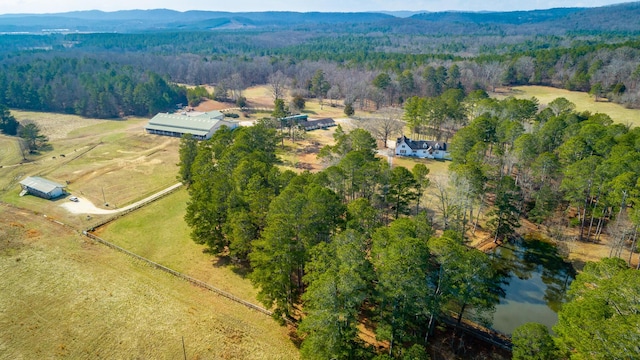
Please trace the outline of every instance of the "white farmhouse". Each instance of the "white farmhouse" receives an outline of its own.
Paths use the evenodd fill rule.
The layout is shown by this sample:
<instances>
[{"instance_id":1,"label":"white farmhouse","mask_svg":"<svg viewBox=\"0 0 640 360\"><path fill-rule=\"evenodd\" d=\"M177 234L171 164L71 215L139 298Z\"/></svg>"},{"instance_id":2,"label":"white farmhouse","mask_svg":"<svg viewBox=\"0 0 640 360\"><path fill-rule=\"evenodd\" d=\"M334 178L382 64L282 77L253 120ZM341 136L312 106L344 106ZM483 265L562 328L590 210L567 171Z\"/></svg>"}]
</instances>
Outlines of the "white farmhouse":
<instances>
[{"instance_id":1,"label":"white farmhouse","mask_svg":"<svg viewBox=\"0 0 640 360\"><path fill-rule=\"evenodd\" d=\"M423 158L434 159L449 159L448 147L447 143L434 141L427 141L419 140L421 141L412 140L403 135L403 136L397 139L395 153L398 156L406 156Z\"/></svg>"}]
</instances>

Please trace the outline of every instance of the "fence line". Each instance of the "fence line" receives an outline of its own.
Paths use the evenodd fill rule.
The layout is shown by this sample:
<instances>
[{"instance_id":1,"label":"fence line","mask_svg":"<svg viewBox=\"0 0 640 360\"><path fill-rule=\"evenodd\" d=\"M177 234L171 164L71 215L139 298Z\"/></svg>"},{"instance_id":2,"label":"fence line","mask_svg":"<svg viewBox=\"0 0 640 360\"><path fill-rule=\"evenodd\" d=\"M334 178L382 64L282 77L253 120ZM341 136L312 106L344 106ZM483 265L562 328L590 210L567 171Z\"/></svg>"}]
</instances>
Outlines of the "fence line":
<instances>
[{"instance_id":1,"label":"fence line","mask_svg":"<svg viewBox=\"0 0 640 360\"><path fill-rule=\"evenodd\" d=\"M220 112L224 113L230 111L247 111L266 112L271 112L275 109L274 108L262 107L244 107L242 108L238 107L234 107L232 108L228 108L220 110Z\"/></svg>"},{"instance_id":2,"label":"fence line","mask_svg":"<svg viewBox=\"0 0 640 360\"><path fill-rule=\"evenodd\" d=\"M497 346L505 350L512 351L512 344L509 336L495 330L487 328L477 323L463 318L458 327L457 319L457 315L452 313L448 316L444 316L439 319L447 325L455 327L464 332L470 335L495 346Z\"/></svg>"},{"instance_id":3,"label":"fence line","mask_svg":"<svg viewBox=\"0 0 640 360\"><path fill-rule=\"evenodd\" d=\"M157 269L161 270L182 279L202 288L209 290L219 295L229 299L244 306L270 316L274 314L272 312L259 306L239 298L231 294L213 286L202 281L191 277L148 259L136 254L121 247L105 240L87 231L83 231L83 234L93 240L113 249L121 252L150 265Z\"/></svg>"},{"instance_id":4,"label":"fence line","mask_svg":"<svg viewBox=\"0 0 640 360\"><path fill-rule=\"evenodd\" d=\"M160 192L154 194L144 199L136 205L121 211L115 214L92 225L85 230L92 231L111 222L136 210L151 203L164 197L176 191L182 187L181 183L179 187L177 183L173 188L168 188Z\"/></svg>"}]
</instances>

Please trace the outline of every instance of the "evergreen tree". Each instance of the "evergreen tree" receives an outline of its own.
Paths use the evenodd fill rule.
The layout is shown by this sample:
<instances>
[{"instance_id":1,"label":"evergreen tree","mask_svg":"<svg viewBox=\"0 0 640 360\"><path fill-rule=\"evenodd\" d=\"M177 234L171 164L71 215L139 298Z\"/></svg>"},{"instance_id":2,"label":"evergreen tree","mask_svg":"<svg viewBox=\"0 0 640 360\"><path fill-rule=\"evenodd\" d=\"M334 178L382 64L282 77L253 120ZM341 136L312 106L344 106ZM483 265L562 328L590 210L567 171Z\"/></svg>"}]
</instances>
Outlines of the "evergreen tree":
<instances>
[{"instance_id":1,"label":"evergreen tree","mask_svg":"<svg viewBox=\"0 0 640 360\"><path fill-rule=\"evenodd\" d=\"M376 334L379 339L389 341L389 356L402 352L396 349L406 343L419 341L419 325L424 319L424 314L428 313L425 308L425 299L427 299L427 288L424 283L430 271L429 254L425 239L417 237L416 226L414 222L406 217L393 221L390 226L378 229L373 236L372 262L376 271L377 280L378 308L379 320L376 330Z\"/></svg>"},{"instance_id":2,"label":"evergreen tree","mask_svg":"<svg viewBox=\"0 0 640 360\"><path fill-rule=\"evenodd\" d=\"M194 139L192 134L184 134L181 140L180 145L179 152L180 158L178 179L189 187L193 180L193 172L192 167L198 152L197 145L197 141Z\"/></svg>"},{"instance_id":3,"label":"evergreen tree","mask_svg":"<svg viewBox=\"0 0 640 360\"><path fill-rule=\"evenodd\" d=\"M408 214L410 211L409 205L417 199L418 194L417 189L418 184L412 173L404 167L399 166L392 169L390 175L387 196L387 202L396 220L402 214Z\"/></svg>"},{"instance_id":4,"label":"evergreen tree","mask_svg":"<svg viewBox=\"0 0 640 360\"><path fill-rule=\"evenodd\" d=\"M344 114L348 117L350 117L354 115L355 113L355 111L351 102L347 102L346 104L345 102Z\"/></svg>"},{"instance_id":5,"label":"evergreen tree","mask_svg":"<svg viewBox=\"0 0 640 360\"><path fill-rule=\"evenodd\" d=\"M31 122L25 122L19 127L18 132L18 136L25 140L26 145L29 152L37 152L41 150L45 149L49 147L48 138L44 135L40 133L40 129L35 123Z\"/></svg>"},{"instance_id":6,"label":"evergreen tree","mask_svg":"<svg viewBox=\"0 0 640 360\"><path fill-rule=\"evenodd\" d=\"M496 190L496 195L494 203L494 207L488 214L491 218L487 224L491 228L494 235L494 243L501 239L507 238L513 234L516 228L520 227L519 218L519 213L518 205L521 201L521 195L520 190L511 176L504 176L500 181Z\"/></svg>"},{"instance_id":7,"label":"evergreen tree","mask_svg":"<svg viewBox=\"0 0 640 360\"><path fill-rule=\"evenodd\" d=\"M8 108L0 103L0 131L7 135L16 135L18 131L19 124L17 120L12 116Z\"/></svg>"},{"instance_id":8,"label":"evergreen tree","mask_svg":"<svg viewBox=\"0 0 640 360\"><path fill-rule=\"evenodd\" d=\"M623 259L604 259L596 263L587 263L583 271L572 283L568 294L569 298L558 314L558 323L553 328L556 335L555 339L564 357L572 359L628 359L640 354L640 332L637 325L640 320L640 305L636 298L640 291L640 277L635 270L628 268Z\"/></svg>"},{"instance_id":9,"label":"evergreen tree","mask_svg":"<svg viewBox=\"0 0 640 360\"><path fill-rule=\"evenodd\" d=\"M318 243L311 252L311 260L307 265L304 279L308 286L303 298L306 315L300 324L299 331L305 335L301 350L303 357L309 359L350 359L359 358L358 354L363 345L359 338L358 319L360 308L367 296L373 275L373 270L368 260L363 236L352 230L336 235L331 243Z\"/></svg>"},{"instance_id":10,"label":"evergreen tree","mask_svg":"<svg viewBox=\"0 0 640 360\"><path fill-rule=\"evenodd\" d=\"M558 358L557 349L547 327L544 325L536 323L527 323L515 329L512 335L513 348L512 353L513 355L512 360L554 360Z\"/></svg>"}]
</instances>

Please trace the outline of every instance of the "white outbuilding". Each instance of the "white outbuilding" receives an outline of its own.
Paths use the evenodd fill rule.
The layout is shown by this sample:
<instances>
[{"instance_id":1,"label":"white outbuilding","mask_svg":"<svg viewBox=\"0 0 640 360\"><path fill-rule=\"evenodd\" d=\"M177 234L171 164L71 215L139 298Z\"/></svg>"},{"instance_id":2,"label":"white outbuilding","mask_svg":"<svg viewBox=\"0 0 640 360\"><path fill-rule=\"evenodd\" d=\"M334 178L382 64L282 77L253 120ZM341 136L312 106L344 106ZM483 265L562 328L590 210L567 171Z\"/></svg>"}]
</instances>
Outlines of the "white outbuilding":
<instances>
[{"instance_id":1,"label":"white outbuilding","mask_svg":"<svg viewBox=\"0 0 640 360\"><path fill-rule=\"evenodd\" d=\"M21 181L20 184L22 188L22 194L28 193L42 198L49 199L53 199L64 195L64 190L65 186L43 178L33 176L35 177L28 177Z\"/></svg>"}]
</instances>

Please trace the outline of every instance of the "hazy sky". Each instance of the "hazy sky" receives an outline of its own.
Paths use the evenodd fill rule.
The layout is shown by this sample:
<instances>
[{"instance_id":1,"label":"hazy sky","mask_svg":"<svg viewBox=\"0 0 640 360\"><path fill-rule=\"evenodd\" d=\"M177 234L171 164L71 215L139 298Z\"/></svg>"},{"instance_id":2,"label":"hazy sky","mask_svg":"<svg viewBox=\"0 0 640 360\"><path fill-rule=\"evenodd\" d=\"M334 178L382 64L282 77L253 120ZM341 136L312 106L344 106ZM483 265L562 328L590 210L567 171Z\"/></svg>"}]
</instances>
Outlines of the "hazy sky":
<instances>
[{"instance_id":1,"label":"hazy sky","mask_svg":"<svg viewBox=\"0 0 640 360\"><path fill-rule=\"evenodd\" d=\"M310 11L337 12L391 10L425 10L429 11L460 10L478 11L482 10L499 11L542 9L557 7L593 7L624 2L624 0L531 0L525 1L503 0L486 1L470 0L354 0L323 0L317 1L301 0L149 0L0 0L0 14L15 13L48 13L96 9L106 11L133 9L153 9L164 8L182 11L191 10L207 10L241 12L250 11L265 11L269 10L306 12Z\"/></svg>"}]
</instances>

